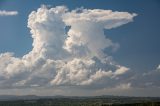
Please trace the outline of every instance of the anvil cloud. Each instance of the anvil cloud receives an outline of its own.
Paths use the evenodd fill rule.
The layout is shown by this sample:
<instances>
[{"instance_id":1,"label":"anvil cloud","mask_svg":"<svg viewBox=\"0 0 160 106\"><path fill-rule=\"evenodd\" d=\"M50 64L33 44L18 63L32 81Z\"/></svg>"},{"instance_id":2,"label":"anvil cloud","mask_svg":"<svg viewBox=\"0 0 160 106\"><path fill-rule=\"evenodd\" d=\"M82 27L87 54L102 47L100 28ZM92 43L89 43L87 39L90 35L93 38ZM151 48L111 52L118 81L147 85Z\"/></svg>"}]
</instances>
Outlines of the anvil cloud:
<instances>
[{"instance_id":1,"label":"anvil cloud","mask_svg":"<svg viewBox=\"0 0 160 106\"><path fill-rule=\"evenodd\" d=\"M133 21L133 18L137 15L126 12L113 12L112 10L92 9L77 9L69 11L67 7L62 6L58 6L54 8L48 8L45 6L43 6L36 11L32 11L29 16L28 21L28 27L32 35L33 41L33 49L27 54L20 58L14 57L14 53L4 53L0 54L0 88L12 88L35 87L41 87L64 86L86 86L97 85L98 83L110 80L117 83L117 79L121 80L121 76L122 76L128 72L129 68L120 65L115 62L104 50L107 48L115 49L118 45L104 35L104 29L110 29L115 28ZM110 86L109 84L105 86ZM66 29L69 27L67 31Z\"/></svg>"}]
</instances>

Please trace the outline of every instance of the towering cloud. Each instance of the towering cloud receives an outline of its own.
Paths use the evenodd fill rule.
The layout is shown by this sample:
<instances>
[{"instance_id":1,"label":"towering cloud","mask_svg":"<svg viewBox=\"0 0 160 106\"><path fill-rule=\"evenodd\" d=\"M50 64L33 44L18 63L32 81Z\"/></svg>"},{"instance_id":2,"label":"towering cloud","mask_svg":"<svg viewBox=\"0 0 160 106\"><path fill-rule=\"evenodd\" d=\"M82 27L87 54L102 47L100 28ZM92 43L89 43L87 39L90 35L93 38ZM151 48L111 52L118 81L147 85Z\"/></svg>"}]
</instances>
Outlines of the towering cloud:
<instances>
[{"instance_id":1,"label":"towering cloud","mask_svg":"<svg viewBox=\"0 0 160 106\"><path fill-rule=\"evenodd\" d=\"M28 26L32 35L33 41L33 49L27 54L20 58L14 57L14 53L6 53L0 54L0 88L12 88L35 87L47 87L64 85L67 86L71 85L76 86L88 86L95 85L99 82L101 82L109 80L116 81L130 69L120 65L113 61L109 55L103 51L107 48L111 48L113 49L117 47L117 43L115 43L104 35L104 29L108 29L115 28L132 21L136 14L131 14L127 12L114 12L110 10L92 9L78 9L70 11L64 6L56 6L58 7L48 9L46 6L43 6L36 11L31 12L28 19ZM70 28L67 30L65 29Z\"/></svg>"}]
</instances>

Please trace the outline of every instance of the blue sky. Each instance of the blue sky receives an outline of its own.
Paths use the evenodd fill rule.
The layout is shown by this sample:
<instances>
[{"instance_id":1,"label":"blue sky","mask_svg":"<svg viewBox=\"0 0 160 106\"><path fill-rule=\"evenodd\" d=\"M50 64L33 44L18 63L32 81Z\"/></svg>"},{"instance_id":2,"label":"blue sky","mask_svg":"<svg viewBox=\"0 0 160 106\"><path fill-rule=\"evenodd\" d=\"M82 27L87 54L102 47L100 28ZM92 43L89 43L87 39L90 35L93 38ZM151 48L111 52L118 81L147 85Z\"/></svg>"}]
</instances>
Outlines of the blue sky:
<instances>
[{"instance_id":1,"label":"blue sky","mask_svg":"<svg viewBox=\"0 0 160 106\"><path fill-rule=\"evenodd\" d=\"M125 11L138 14L138 17L136 17L134 22L118 28L110 30L105 31L113 41L117 42L121 45L119 50L115 53L111 53L114 57L119 63L124 64L128 66L133 68L133 69L141 71L141 70L146 71L153 69L160 63L160 47L159 49L160 41L159 43L160 35L159 37L160 32L159 28L160 26L160 22L156 20L160 19L160 13L157 11L160 11L160 2L157 0L148 0L144 2L143 0L139 1L139 0L130 1L126 0L122 1L110 0L104 0L100 1L96 0L94 2L83 0L79 1L69 0L62 1L64 0L56 1L58 0L52 0L30 1L26 1L16 0L12 1L8 0L0 0L0 10L15 10L19 12L19 16L9 17L0 17L0 30L1 34L0 45L0 51L1 53L9 51L14 52L16 56L22 56L28 52L32 49L32 40L30 36L29 30L27 27L27 20L28 16L31 11L35 10L43 4L54 6L60 5L64 5L71 9L74 9L78 7L81 7L93 9L97 8L102 9L110 9L116 11Z\"/></svg>"},{"instance_id":2,"label":"blue sky","mask_svg":"<svg viewBox=\"0 0 160 106\"><path fill-rule=\"evenodd\" d=\"M21 57L23 56L32 50L32 44L33 40L31 37L30 29L27 28L28 16L32 11L35 11L43 4L53 7L61 5L67 6L70 11L79 7L83 7L89 9L100 9L118 11L123 12L134 13L138 14L134 19L134 21L120 27L115 28L111 29L105 29L104 33L105 33L106 37L119 44L121 46L114 52L111 51L107 53L113 57L114 61L121 65L128 67L133 71L138 72L149 72L156 69L160 63L160 41L159 43L160 35L160 20L159 22L160 16L160 0L100 0L93 0L95 1L87 0L41 0L37 1L19 0L0 0L0 10L13 11L18 11L18 15L12 16L0 16L0 53L10 52L14 53L16 57Z\"/></svg>"}]
</instances>

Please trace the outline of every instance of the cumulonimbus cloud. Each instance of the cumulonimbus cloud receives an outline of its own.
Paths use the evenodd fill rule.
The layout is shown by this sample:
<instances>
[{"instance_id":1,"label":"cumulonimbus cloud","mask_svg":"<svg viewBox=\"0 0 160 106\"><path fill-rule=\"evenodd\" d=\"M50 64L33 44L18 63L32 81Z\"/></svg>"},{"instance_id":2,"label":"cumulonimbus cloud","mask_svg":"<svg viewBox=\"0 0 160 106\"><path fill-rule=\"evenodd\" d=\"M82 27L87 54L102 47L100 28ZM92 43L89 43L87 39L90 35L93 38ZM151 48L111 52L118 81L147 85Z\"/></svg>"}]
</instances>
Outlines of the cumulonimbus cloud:
<instances>
[{"instance_id":1,"label":"cumulonimbus cloud","mask_svg":"<svg viewBox=\"0 0 160 106\"><path fill-rule=\"evenodd\" d=\"M0 16L13 16L18 15L18 11L12 11L0 10Z\"/></svg>"},{"instance_id":2,"label":"cumulonimbus cloud","mask_svg":"<svg viewBox=\"0 0 160 106\"><path fill-rule=\"evenodd\" d=\"M78 9L69 11L67 7L62 6L58 6L54 8L48 8L45 6L43 6L36 11L32 11L28 19L28 26L32 35L33 41L33 49L27 54L20 58L14 57L14 53L4 53L0 54L0 88L10 88L17 87L15 88L26 87L38 87L42 86L45 87L66 85L81 86L96 85L98 81L115 80L127 72L129 68L120 65L113 61L107 53L103 51L107 48L114 48L118 45L104 35L104 29L108 29L115 28L132 21L136 14L131 14L127 12L114 12L110 10L94 9ZM68 31L66 32L66 27L70 27Z\"/></svg>"}]
</instances>

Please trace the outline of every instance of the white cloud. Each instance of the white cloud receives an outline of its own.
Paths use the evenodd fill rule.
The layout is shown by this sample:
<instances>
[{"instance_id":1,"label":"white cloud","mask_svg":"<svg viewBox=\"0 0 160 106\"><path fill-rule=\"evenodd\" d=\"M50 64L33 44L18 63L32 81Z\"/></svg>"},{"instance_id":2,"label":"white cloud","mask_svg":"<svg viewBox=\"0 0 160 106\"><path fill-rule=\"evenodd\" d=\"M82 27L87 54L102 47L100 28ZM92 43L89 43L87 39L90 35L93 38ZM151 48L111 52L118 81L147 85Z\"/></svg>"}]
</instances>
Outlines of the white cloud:
<instances>
[{"instance_id":1,"label":"white cloud","mask_svg":"<svg viewBox=\"0 0 160 106\"><path fill-rule=\"evenodd\" d=\"M112 95L122 95L126 96L131 95L131 96L135 95L135 91L137 90L133 91L132 85L129 81L128 83L120 83L111 87L107 87L99 89L97 89L92 93L95 95L105 95L103 94Z\"/></svg>"},{"instance_id":2,"label":"white cloud","mask_svg":"<svg viewBox=\"0 0 160 106\"><path fill-rule=\"evenodd\" d=\"M116 70L114 74L116 75L120 75L126 73L124 72L128 72L126 71L130 69L125 67L119 66L119 69Z\"/></svg>"},{"instance_id":3,"label":"white cloud","mask_svg":"<svg viewBox=\"0 0 160 106\"><path fill-rule=\"evenodd\" d=\"M150 70L145 72L137 73L132 77L134 78L129 80L132 84L132 86L139 88L160 88L160 81L159 83L160 79L159 75L160 77L160 72L158 68L158 67L153 70Z\"/></svg>"},{"instance_id":4,"label":"white cloud","mask_svg":"<svg viewBox=\"0 0 160 106\"><path fill-rule=\"evenodd\" d=\"M12 11L0 10L0 16L13 16L18 15L18 11Z\"/></svg>"},{"instance_id":5,"label":"white cloud","mask_svg":"<svg viewBox=\"0 0 160 106\"><path fill-rule=\"evenodd\" d=\"M94 10L86 9L74 10L70 12L66 7L62 6L58 6L54 8L47 9L44 5L36 11L34 11L29 15L28 22L28 26L32 35L33 41L33 49L27 54L20 58L14 57L13 53L4 53L0 55L0 88L7 88L34 87L47 87L64 85L69 86L69 85L80 86L86 86L95 85L102 81L107 81L108 78L113 81L117 81L117 77L124 75L129 69L129 68L120 65L113 61L106 53L102 51L107 48L114 48L118 45L104 35L104 29L109 29L117 27L127 23L133 21L133 17L137 14L131 14L127 12L114 12L110 10L92 9ZM70 26L71 27L66 35L65 31L65 27Z\"/></svg>"},{"instance_id":6,"label":"white cloud","mask_svg":"<svg viewBox=\"0 0 160 106\"><path fill-rule=\"evenodd\" d=\"M77 54L75 55L80 54L83 56L89 53L89 55L92 56L91 54L100 58L105 58L103 57L107 55L102 52L105 48L113 47L111 48L117 48L117 44L115 43L114 43L104 35L104 29L109 29L117 27L132 21L136 14L130 14L126 12L113 12L110 10L106 10L96 9L92 10L88 9L81 9L77 10L74 10L63 15L64 18L63 19L65 23L69 26L71 26L71 28L68 33L69 38L65 41L65 45L64 47L67 51Z\"/></svg>"},{"instance_id":7,"label":"white cloud","mask_svg":"<svg viewBox=\"0 0 160 106\"><path fill-rule=\"evenodd\" d=\"M115 87L115 89L119 89L117 90L121 89L124 90L132 88L131 87L131 83L127 83L125 84L121 84Z\"/></svg>"},{"instance_id":8,"label":"white cloud","mask_svg":"<svg viewBox=\"0 0 160 106\"><path fill-rule=\"evenodd\" d=\"M157 70L160 70L160 64L157 68Z\"/></svg>"}]
</instances>

